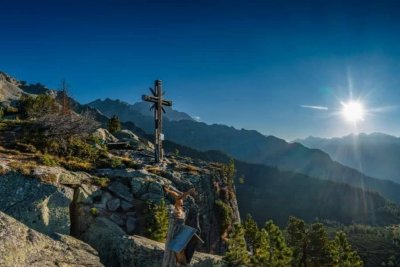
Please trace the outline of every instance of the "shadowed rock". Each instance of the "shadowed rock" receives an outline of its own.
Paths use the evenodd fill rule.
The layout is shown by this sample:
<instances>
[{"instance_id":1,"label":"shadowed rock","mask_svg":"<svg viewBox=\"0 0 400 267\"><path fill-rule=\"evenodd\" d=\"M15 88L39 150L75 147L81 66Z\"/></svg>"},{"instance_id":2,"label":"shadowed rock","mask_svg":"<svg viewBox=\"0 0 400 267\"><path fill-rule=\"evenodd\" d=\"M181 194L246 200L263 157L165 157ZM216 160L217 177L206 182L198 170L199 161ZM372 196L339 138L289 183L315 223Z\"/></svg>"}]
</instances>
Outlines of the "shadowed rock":
<instances>
[{"instance_id":1,"label":"shadowed rock","mask_svg":"<svg viewBox=\"0 0 400 267\"><path fill-rule=\"evenodd\" d=\"M102 266L95 250L91 247L83 242L69 236L61 235L57 235L55 241L49 237L29 228L23 224L17 221L13 218L1 212L0 213L0 266L4 267L25 266L36 267L65 266L98 267Z\"/></svg>"}]
</instances>

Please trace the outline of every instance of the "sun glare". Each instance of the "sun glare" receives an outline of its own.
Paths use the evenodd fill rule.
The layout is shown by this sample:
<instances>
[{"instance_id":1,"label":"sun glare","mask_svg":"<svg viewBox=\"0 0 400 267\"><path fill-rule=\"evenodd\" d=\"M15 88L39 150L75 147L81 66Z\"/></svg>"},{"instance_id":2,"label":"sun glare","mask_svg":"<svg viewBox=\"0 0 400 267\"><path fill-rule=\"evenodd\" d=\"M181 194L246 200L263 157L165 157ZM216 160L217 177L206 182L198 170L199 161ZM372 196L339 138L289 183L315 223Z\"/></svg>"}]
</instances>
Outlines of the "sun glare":
<instances>
[{"instance_id":1,"label":"sun glare","mask_svg":"<svg viewBox=\"0 0 400 267\"><path fill-rule=\"evenodd\" d=\"M362 104L363 103L361 103L357 101L350 101L346 103L342 103L342 114L345 119L349 122L355 123L356 122L364 120L365 110Z\"/></svg>"}]
</instances>

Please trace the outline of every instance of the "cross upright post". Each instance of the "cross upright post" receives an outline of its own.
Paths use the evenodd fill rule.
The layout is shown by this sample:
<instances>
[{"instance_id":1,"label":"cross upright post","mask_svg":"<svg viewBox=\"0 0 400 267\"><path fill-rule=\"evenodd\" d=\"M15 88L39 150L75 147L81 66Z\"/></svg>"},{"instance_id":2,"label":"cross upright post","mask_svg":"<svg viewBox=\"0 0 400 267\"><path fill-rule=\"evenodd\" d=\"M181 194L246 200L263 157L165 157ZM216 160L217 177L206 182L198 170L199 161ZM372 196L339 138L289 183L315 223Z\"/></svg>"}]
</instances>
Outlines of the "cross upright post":
<instances>
[{"instance_id":1,"label":"cross upright post","mask_svg":"<svg viewBox=\"0 0 400 267\"><path fill-rule=\"evenodd\" d=\"M159 163L163 161L163 152L162 143L163 139L162 128L162 113L165 113L163 106L172 106L172 101L166 100L163 99L162 82L161 80L156 80L154 86L154 90L150 88L152 95L148 96L143 94L142 99L144 101L153 103L151 109L154 109L155 123L155 140L154 144L155 148L154 155L155 153L155 163Z\"/></svg>"}]
</instances>

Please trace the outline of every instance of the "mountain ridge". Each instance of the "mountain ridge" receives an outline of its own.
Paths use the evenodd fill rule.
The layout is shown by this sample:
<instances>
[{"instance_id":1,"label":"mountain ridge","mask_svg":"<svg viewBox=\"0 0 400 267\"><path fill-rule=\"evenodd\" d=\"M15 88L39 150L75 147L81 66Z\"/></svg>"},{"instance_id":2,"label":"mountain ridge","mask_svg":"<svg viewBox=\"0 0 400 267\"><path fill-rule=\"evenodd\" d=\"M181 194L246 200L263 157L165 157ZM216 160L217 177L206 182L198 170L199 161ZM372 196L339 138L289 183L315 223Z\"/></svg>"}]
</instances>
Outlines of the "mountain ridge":
<instances>
[{"instance_id":1,"label":"mountain ridge","mask_svg":"<svg viewBox=\"0 0 400 267\"><path fill-rule=\"evenodd\" d=\"M354 134L336 138L327 138L309 137L305 139L295 140L308 147L320 149L326 152L335 160L343 164L363 172L368 175L387 179L396 182L400 182L400 160L398 159L400 154L400 138L395 136L390 135L383 133L373 133L369 134L361 133L356 135Z\"/></svg>"},{"instance_id":2,"label":"mountain ridge","mask_svg":"<svg viewBox=\"0 0 400 267\"><path fill-rule=\"evenodd\" d=\"M274 136L266 136L254 130L247 130L243 129L239 130L229 126L218 124L209 125L203 122L190 121L186 120L178 121L171 121L165 120L163 127L166 139L182 145L190 147L200 151L215 150L221 151L236 159L247 162L272 166L276 166L283 170L293 171L305 174L312 177L346 183L360 188L379 192L386 197L393 201L400 202L400 184L388 180L384 180L368 176L355 169L343 165L333 160L329 154L317 149L310 149L299 143L289 143L284 140ZM104 105L100 102L91 106L98 109L106 116L118 115L122 122L131 121L148 133L152 133L154 125L154 119L148 116L130 112L127 110L118 114L110 112L110 104L118 104L115 102Z\"/></svg>"}]
</instances>

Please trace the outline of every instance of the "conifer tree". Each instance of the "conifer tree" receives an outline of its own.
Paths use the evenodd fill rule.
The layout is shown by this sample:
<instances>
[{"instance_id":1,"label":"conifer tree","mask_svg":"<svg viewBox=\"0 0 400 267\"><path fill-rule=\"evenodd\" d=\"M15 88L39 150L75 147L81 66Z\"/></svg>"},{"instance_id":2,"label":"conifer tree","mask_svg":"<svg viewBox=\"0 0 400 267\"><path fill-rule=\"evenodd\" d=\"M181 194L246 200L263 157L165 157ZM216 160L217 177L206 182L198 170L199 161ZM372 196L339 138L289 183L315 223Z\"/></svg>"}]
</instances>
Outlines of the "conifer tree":
<instances>
[{"instance_id":1,"label":"conifer tree","mask_svg":"<svg viewBox=\"0 0 400 267\"><path fill-rule=\"evenodd\" d=\"M287 242L293 253L292 262L292 266L297 267L306 266L306 261L307 257L306 250L307 249L306 226L304 221L294 217L289 217L289 220L287 228L288 237Z\"/></svg>"},{"instance_id":2,"label":"conifer tree","mask_svg":"<svg viewBox=\"0 0 400 267\"><path fill-rule=\"evenodd\" d=\"M332 243L332 249L335 266L342 267L359 267L363 266L363 263L358 254L353 250L351 246L347 240L346 235L344 232L340 231L336 233L335 238Z\"/></svg>"},{"instance_id":3,"label":"conifer tree","mask_svg":"<svg viewBox=\"0 0 400 267\"><path fill-rule=\"evenodd\" d=\"M247 244L250 251L251 252L253 252L254 246L257 239L259 230L257 225L250 214L247 214L247 216L245 221L243 224L245 235L245 239Z\"/></svg>"},{"instance_id":4,"label":"conifer tree","mask_svg":"<svg viewBox=\"0 0 400 267\"><path fill-rule=\"evenodd\" d=\"M225 259L230 265L231 266L238 266L242 265L247 266L249 262L249 257L244 236L244 231L243 227L239 224L235 224L227 242L228 246L228 249L225 255Z\"/></svg>"},{"instance_id":5,"label":"conifer tree","mask_svg":"<svg viewBox=\"0 0 400 267\"><path fill-rule=\"evenodd\" d=\"M326 231L321 223L315 223L311 225L307 234L307 241L306 239L307 247L307 253L308 257L307 262L308 262L307 266L333 266L332 247Z\"/></svg>"},{"instance_id":6,"label":"conifer tree","mask_svg":"<svg viewBox=\"0 0 400 267\"><path fill-rule=\"evenodd\" d=\"M169 221L167 207L164 199L161 199L160 203L158 204L151 204L149 210L149 214L150 218L149 222L149 226L147 229L147 233L149 237L149 238L160 242L164 242L166 239L168 229L168 225Z\"/></svg>"},{"instance_id":7,"label":"conifer tree","mask_svg":"<svg viewBox=\"0 0 400 267\"><path fill-rule=\"evenodd\" d=\"M276 267L283 267L290 266L292 261L292 253L291 249L287 246L282 232L272 221L268 221L265 226L264 230L268 233L269 241L269 266Z\"/></svg>"},{"instance_id":8,"label":"conifer tree","mask_svg":"<svg viewBox=\"0 0 400 267\"><path fill-rule=\"evenodd\" d=\"M108 129L110 133L114 133L117 132L121 130L121 124L119 118L115 115L114 115L109 119L108 124Z\"/></svg>"},{"instance_id":9,"label":"conifer tree","mask_svg":"<svg viewBox=\"0 0 400 267\"><path fill-rule=\"evenodd\" d=\"M268 234L266 230L262 228L259 232L257 228L256 237L257 240L256 245L253 249L254 249L253 254L251 258L251 266L258 267L269 267L273 266L270 261L271 257L270 256L270 242Z\"/></svg>"}]
</instances>

